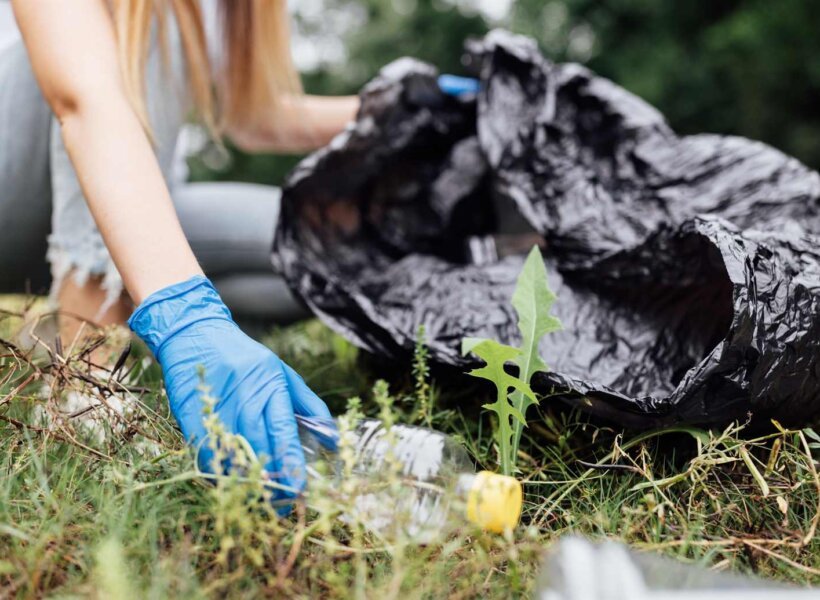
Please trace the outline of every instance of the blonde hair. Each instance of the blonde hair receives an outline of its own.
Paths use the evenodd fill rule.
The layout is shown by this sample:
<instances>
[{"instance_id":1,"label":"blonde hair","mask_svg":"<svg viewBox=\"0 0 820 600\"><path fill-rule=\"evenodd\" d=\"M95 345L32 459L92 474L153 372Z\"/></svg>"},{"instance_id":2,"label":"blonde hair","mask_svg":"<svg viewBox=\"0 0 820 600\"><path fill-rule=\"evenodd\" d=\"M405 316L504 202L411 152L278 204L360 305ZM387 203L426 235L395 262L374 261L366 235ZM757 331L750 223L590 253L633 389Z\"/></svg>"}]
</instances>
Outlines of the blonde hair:
<instances>
[{"instance_id":1,"label":"blonde hair","mask_svg":"<svg viewBox=\"0 0 820 600\"><path fill-rule=\"evenodd\" d=\"M161 45L167 56L166 34L168 14L176 20L187 65L187 86L198 116L213 133L221 132L225 127L253 125L277 109L279 99L285 95L299 96L302 92L300 81L293 64L289 45L290 37L286 0L219 0L220 12L226 57L218 73L211 64L202 13L198 0L112 0L112 8L118 43L119 61L128 96L138 116L150 134L150 126L146 106L144 82L152 28L156 24Z\"/></svg>"}]
</instances>

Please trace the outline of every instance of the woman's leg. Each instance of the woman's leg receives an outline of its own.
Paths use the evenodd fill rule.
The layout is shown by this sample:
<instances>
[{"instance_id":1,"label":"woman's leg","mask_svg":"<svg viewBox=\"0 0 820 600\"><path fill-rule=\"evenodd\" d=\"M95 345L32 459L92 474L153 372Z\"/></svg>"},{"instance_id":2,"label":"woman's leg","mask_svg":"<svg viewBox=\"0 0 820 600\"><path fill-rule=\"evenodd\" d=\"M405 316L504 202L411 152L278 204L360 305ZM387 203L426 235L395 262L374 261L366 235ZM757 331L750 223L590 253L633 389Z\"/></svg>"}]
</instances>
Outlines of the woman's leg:
<instances>
[{"instance_id":1,"label":"woman's leg","mask_svg":"<svg viewBox=\"0 0 820 600\"><path fill-rule=\"evenodd\" d=\"M99 326L116 325L124 324L133 310L131 302L124 294L111 303L109 293L102 284L102 278L92 276L82 284L78 284L74 278L69 276L62 283L56 295L57 304L60 308L59 325L60 335L64 345L68 348L72 344L81 342L84 336L83 332L90 333L85 324L91 322Z\"/></svg>"},{"instance_id":2,"label":"woman's leg","mask_svg":"<svg viewBox=\"0 0 820 600\"><path fill-rule=\"evenodd\" d=\"M245 183L197 183L180 186L173 191L174 202L184 231L204 271L214 282L226 303L237 318L246 322L288 323L308 315L307 311L293 296L284 281L274 273L271 263L271 254L275 229L279 214L281 192L278 188Z\"/></svg>"},{"instance_id":3,"label":"woman's leg","mask_svg":"<svg viewBox=\"0 0 820 600\"><path fill-rule=\"evenodd\" d=\"M47 289L49 278L46 260L46 238L48 234L51 209L51 196L49 166L49 132L51 124L51 113L40 92L30 67L25 49L21 43L7 49L0 54L0 293L41 293Z\"/></svg>"}]
</instances>

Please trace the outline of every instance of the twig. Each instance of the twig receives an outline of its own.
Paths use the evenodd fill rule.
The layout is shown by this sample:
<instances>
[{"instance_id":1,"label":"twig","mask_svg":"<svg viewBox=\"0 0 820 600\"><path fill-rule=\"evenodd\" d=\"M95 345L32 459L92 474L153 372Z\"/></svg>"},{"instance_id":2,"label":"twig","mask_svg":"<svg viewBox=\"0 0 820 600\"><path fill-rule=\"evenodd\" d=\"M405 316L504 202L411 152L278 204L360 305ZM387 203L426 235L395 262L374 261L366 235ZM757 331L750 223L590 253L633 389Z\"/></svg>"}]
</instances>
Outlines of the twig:
<instances>
[{"instance_id":1,"label":"twig","mask_svg":"<svg viewBox=\"0 0 820 600\"><path fill-rule=\"evenodd\" d=\"M795 568L814 575L820 576L820 569L818 569L804 565L778 553L750 541L746 540L741 540L743 544L749 547L768 555L789 565Z\"/></svg>"},{"instance_id":2,"label":"twig","mask_svg":"<svg viewBox=\"0 0 820 600\"><path fill-rule=\"evenodd\" d=\"M49 429L36 427L4 415L0 415L0 420L9 423L19 430L24 431L26 430L48 435L52 435L60 441L74 445L102 459L109 459L109 457L103 453L80 442L66 432L62 433Z\"/></svg>"},{"instance_id":3,"label":"twig","mask_svg":"<svg viewBox=\"0 0 820 600\"><path fill-rule=\"evenodd\" d=\"M0 415L0 420L8 423L12 425L20 431L27 430L33 431L39 433L45 433L49 432L46 429L33 426L15 419L4 415Z\"/></svg>"},{"instance_id":4,"label":"twig","mask_svg":"<svg viewBox=\"0 0 820 600\"><path fill-rule=\"evenodd\" d=\"M297 503L298 526L294 541L290 548L284 564L279 567L277 576L276 587L282 589L295 564L302 547L305 538L309 531L306 527L305 518L306 511L303 503Z\"/></svg>"},{"instance_id":5,"label":"twig","mask_svg":"<svg viewBox=\"0 0 820 600\"><path fill-rule=\"evenodd\" d=\"M816 532L818 524L820 520L820 479L817 472L812 455L803 431L799 431L798 435L800 439L808 460L809 469L813 477L815 486L818 492L818 506L814 516L812 519L809 530L803 540L803 545L807 545L813 538Z\"/></svg>"},{"instance_id":6,"label":"twig","mask_svg":"<svg viewBox=\"0 0 820 600\"><path fill-rule=\"evenodd\" d=\"M734 546L751 543L756 544L772 546L780 546L789 547L795 549L799 549L803 546L799 540L795 541L784 539L752 538L743 538L734 536L721 539L707 539L703 540L679 539L655 543L638 543L634 544L637 548L649 550L667 548L674 548L683 546L692 547L709 547Z\"/></svg>"},{"instance_id":7,"label":"twig","mask_svg":"<svg viewBox=\"0 0 820 600\"><path fill-rule=\"evenodd\" d=\"M24 381L13 389L7 394L6 393L6 398L0 405L4 404L8 402L16 396L27 386L33 381L40 377L41 373L35 371L28 376Z\"/></svg>"},{"instance_id":8,"label":"twig","mask_svg":"<svg viewBox=\"0 0 820 600\"><path fill-rule=\"evenodd\" d=\"M639 468L632 465L616 464L600 464L592 463L581 460L575 461L580 465L589 469L602 470L609 470L614 471L619 470L632 472L638 474L643 474Z\"/></svg>"}]
</instances>

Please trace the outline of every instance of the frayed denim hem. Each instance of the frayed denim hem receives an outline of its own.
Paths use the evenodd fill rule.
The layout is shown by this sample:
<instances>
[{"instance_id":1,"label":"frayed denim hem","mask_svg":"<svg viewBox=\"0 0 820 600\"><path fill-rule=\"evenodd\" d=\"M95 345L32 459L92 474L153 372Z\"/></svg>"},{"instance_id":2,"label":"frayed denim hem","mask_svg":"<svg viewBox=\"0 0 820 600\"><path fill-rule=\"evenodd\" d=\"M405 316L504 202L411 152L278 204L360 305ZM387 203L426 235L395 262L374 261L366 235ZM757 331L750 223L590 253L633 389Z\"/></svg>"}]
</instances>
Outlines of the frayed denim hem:
<instances>
[{"instance_id":1,"label":"frayed denim hem","mask_svg":"<svg viewBox=\"0 0 820 600\"><path fill-rule=\"evenodd\" d=\"M56 306L57 296L66 278L71 277L74 283L81 287L86 285L92 277L102 277L101 286L106 292L105 300L99 309L94 318L99 319L121 298L124 288L122 279L107 250L99 239L99 243L73 244L69 247L59 243L52 234L49 239L49 246L47 258L51 266L52 280L50 302Z\"/></svg>"}]
</instances>

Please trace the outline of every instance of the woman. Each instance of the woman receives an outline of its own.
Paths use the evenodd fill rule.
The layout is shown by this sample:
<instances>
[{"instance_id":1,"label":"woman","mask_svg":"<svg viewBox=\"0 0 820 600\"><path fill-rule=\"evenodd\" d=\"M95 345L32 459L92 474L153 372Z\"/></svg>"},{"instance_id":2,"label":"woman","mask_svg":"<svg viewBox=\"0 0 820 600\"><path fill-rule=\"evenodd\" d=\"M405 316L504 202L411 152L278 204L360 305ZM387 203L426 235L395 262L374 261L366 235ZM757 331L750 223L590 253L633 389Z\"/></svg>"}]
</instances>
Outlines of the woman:
<instances>
[{"instance_id":1,"label":"woman","mask_svg":"<svg viewBox=\"0 0 820 600\"><path fill-rule=\"evenodd\" d=\"M328 409L293 370L268 349L242 333L197 260L175 211L174 201L191 222L210 211L223 210L211 227L227 240L238 231L273 231L277 211L274 193L233 187L223 200L228 211L213 202L220 189L170 191L173 149L183 115L192 111L215 134L226 134L244 150L305 151L327 143L358 111L356 97L320 98L302 95L290 58L285 0L220 0L222 38L206 34L207 4L191 0L11 0L25 47L0 47L0 235L7 236L3 247L18 249L11 262L0 263L0 285L32 275L19 267L40 253L50 203L54 209L47 251L53 277L53 292L62 312L104 324L123 322L136 304L128 324L147 344L162 366L169 403L186 439L197 447L200 464L207 469L212 463L202 418L201 377L217 401L215 410L228 431L244 436L259 457L265 456L267 472L286 488L280 495L291 496L304 485L304 463L294 415L329 417ZM78 331L74 319L61 322L62 339L71 340ZM266 262L271 240L262 240L253 250Z\"/></svg>"},{"instance_id":2,"label":"woman","mask_svg":"<svg viewBox=\"0 0 820 600\"><path fill-rule=\"evenodd\" d=\"M285 488L279 496L292 496L304 485L304 463L294 415L330 417L326 406L293 370L268 349L242 333L194 255L175 211L174 200L194 235L205 230L222 242L216 257L223 260L237 234L241 245L251 239L250 255L266 266L277 212L276 194L250 187L177 188L172 197L170 187L174 147L183 116L191 111L215 134L227 134L240 147L250 151L306 151L325 144L352 119L359 107L356 97L324 98L303 96L290 57L285 0L220 0L221 36L207 34L211 3L194 0L11 0L27 53L13 44L0 52L0 232L16 239L21 249L11 265L26 264L25 254L37 255L49 202L54 210L47 251L53 277L52 292L62 312L104 324L123 322L136 304L128 324L147 344L162 366L169 403L186 439L197 447L200 465L207 470L212 462L202 418L202 378L217 401L215 410L228 431L244 436L259 457L266 456L266 470ZM77 333L77 320L64 319L60 326L62 339L71 340ZM449 93L471 92L471 84L455 79ZM209 261L207 233L199 255ZM6 277L26 275L5 267ZM225 192L221 207L214 199Z\"/></svg>"},{"instance_id":3,"label":"woman","mask_svg":"<svg viewBox=\"0 0 820 600\"><path fill-rule=\"evenodd\" d=\"M96 320L114 304L114 311L127 316L132 306L122 293L122 283L90 213L60 137L58 124L52 127L51 112L39 92L15 24L10 3L0 0L0 113L6 116L0 129L0 167L4 172L0 205L0 293L41 292L47 287L50 278L45 259L52 203L51 171L54 175L54 232L49 245L57 280L52 290L63 295L63 340L69 344L84 319ZM168 184L185 233L201 266L224 295L232 311L248 318L287 321L304 314L280 278L270 271L270 248L279 205L279 189L263 186L229 183L183 184L184 161L173 155L185 103L179 92L185 83L184 62L178 32L172 30L170 64L174 72L173 86L165 86L161 53L156 47L148 59L146 97L157 157ZM214 47L218 45L216 2L205 2L204 24ZM60 284L71 268L71 280L82 283L90 276L97 276L79 297ZM334 102L344 108L343 121L356 104L354 97ZM331 136L338 126L334 125L325 135Z\"/></svg>"}]
</instances>

